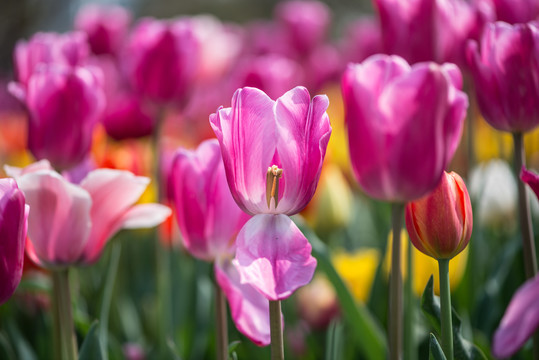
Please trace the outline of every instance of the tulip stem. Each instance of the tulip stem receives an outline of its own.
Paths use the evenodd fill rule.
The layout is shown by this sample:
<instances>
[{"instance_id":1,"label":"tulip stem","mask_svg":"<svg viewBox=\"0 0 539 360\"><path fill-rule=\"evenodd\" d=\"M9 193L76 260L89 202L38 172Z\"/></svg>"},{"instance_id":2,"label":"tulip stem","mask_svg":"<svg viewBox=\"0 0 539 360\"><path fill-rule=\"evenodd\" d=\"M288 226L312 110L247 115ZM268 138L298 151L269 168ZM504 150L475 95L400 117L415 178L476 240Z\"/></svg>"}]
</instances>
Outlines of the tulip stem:
<instances>
[{"instance_id":1,"label":"tulip stem","mask_svg":"<svg viewBox=\"0 0 539 360\"><path fill-rule=\"evenodd\" d=\"M401 236L402 220L404 208L404 204L396 203L392 205L392 226L393 234L391 264L391 270L389 296L389 318L388 323L389 331L390 360L401 360L403 337L403 288L401 272Z\"/></svg>"},{"instance_id":2,"label":"tulip stem","mask_svg":"<svg viewBox=\"0 0 539 360\"><path fill-rule=\"evenodd\" d=\"M270 320L271 344L271 360L284 360L284 347L282 326L281 317L281 304L280 300L273 301L269 300Z\"/></svg>"},{"instance_id":3,"label":"tulip stem","mask_svg":"<svg viewBox=\"0 0 539 360\"><path fill-rule=\"evenodd\" d=\"M523 249L526 277L528 279L534 277L537 272L537 266L536 255L533 232L531 221L530 208L525 185L523 181L520 178L520 172L525 163L524 153L523 134L521 133L513 133L514 143L514 163L518 186L519 212L520 224L522 233Z\"/></svg>"},{"instance_id":4,"label":"tulip stem","mask_svg":"<svg viewBox=\"0 0 539 360\"><path fill-rule=\"evenodd\" d=\"M415 307L413 289L413 246L409 243L407 247L407 277L405 283L404 293L405 301L404 324L404 359L417 359L415 338L413 328L413 323L415 311Z\"/></svg>"},{"instance_id":5,"label":"tulip stem","mask_svg":"<svg viewBox=\"0 0 539 360\"><path fill-rule=\"evenodd\" d=\"M70 294L69 285L68 269L62 269L60 270L52 271L52 275L54 296L54 309L57 319L54 330L56 339L55 343L59 344L60 349L59 352L60 354L59 359L64 360L77 360L77 348L73 325L71 302L71 298Z\"/></svg>"},{"instance_id":6,"label":"tulip stem","mask_svg":"<svg viewBox=\"0 0 539 360\"><path fill-rule=\"evenodd\" d=\"M449 276L449 263L450 259L438 259L439 267L440 294L441 316L441 326L442 348L448 360L453 360L453 336L451 306L451 300Z\"/></svg>"},{"instance_id":7,"label":"tulip stem","mask_svg":"<svg viewBox=\"0 0 539 360\"><path fill-rule=\"evenodd\" d=\"M226 299L222 290L219 285L215 282L215 290L216 312L216 323L217 327L216 331L217 343L217 360L228 360L228 339L227 320Z\"/></svg>"}]
</instances>

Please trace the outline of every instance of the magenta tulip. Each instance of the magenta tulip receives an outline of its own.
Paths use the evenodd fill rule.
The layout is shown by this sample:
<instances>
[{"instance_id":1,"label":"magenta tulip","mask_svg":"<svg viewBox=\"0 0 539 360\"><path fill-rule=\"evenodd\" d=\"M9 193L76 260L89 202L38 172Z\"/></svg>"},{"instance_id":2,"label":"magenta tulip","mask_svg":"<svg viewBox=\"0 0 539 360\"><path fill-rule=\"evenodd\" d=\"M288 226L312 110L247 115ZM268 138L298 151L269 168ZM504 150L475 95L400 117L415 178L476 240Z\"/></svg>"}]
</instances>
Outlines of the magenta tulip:
<instances>
[{"instance_id":1,"label":"magenta tulip","mask_svg":"<svg viewBox=\"0 0 539 360\"><path fill-rule=\"evenodd\" d=\"M18 285L21 279L23 269L24 251L26 239L27 225L27 219L29 210L28 205L25 205L25 198L13 179L0 179L0 282L0 305L11 297Z\"/></svg>"},{"instance_id":2,"label":"magenta tulip","mask_svg":"<svg viewBox=\"0 0 539 360\"><path fill-rule=\"evenodd\" d=\"M513 296L512 300L507 308L498 328L495 332L492 347L493 355L497 358L508 358L515 354L533 334L539 326L539 301L536 300L539 293L539 276L535 276L524 283Z\"/></svg>"},{"instance_id":3,"label":"magenta tulip","mask_svg":"<svg viewBox=\"0 0 539 360\"><path fill-rule=\"evenodd\" d=\"M497 22L488 26L481 40L480 50L476 42L470 42L468 46L468 58L474 79L477 98L481 112L490 125L499 130L511 132L526 132L539 125L539 79L539 29L531 24L523 24L511 25L501 22Z\"/></svg>"},{"instance_id":4,"label":"magenta tulip","mask_svg":"<svg viewBox=\"0 0 539 360\"><path fill-rule=\"evenodd\" d=\"M48 159L56 168L65 169L76 165L86 157L90 149L93 129L99 120L105 105L105 99L101 86L102 82L100 69L49 65L42 68L31 76L25 89L18 84L10 83L10 89L25 104L29 114L28 137L28 147L36 159Z\"/></svg>"},{"instance_id":5,"label":"magenta tulip","mask_svg":"<svg viewBox=\"0 0 539 360\"><path fill-rule=\"evenodd\" d=\"M342 46L345 59L350 62L361 62L370 56L382 52L382 39L381 28L378 20L373 17L362 17L347 25L344 36Z\"/></svg>"},{"instance_id":6,"label":"magenta tulip","mask_svg":"<svg viewBox=\"0 0 539 360\"><path fill-rule=\"evenodd\" d=\"M297 288L310 282L317 262L311 255L311 245L291 220L282 214L293 215L302 210L314 195L331 130L327 113L328 101L327 96L315 96L312 100L306 88L296 87L274 101L263 92L254 88L238 89L233 96L231 108L221 108L209 118L220 144L229 186L235 201L245 212L256 215L243 227L238 236L235 260L242 282L250 284L270 300L281 300L288 297Z\"/></svg>"},{"instance_id":7,"label":"magenta tulip","mask_svg":"<svg viewBox=\"0 0 539 360\"><path fill-rule=\"evenodd\" d=\"M288 1L278 4L275 11L275 15L278 21L284 29L286 33L286 38L290 43L290 47L299 53L299 55L306 55L325 40L330 23L330 11L326 4L318 1Z\"/></svg>"},{"instance_id":8,"label":"magenta tulip","mask_svg":"<svg viewBox=\"0 0 539 360\"><path fill-rule=\"evenodd\" d=\"M474 6L463 0L375 0L375 4L379 12L384 49L387 54L395 54L403 57L410 63L426 61L445 62L453 62L459 65L465 64L464 57L466 40L470 38L477 38L485 24L493 19L493 13L489 7L480 7Z\"/></svg>"},{"instance_id":9,"label":"magenta tulip","mask_svg":"<svg viewBox=\"0 0 539 360\"><path fill-rule=\"evenodd\" d=\"M88 42L93 53L97 55L108 54L116 54L122 46L129 29L132 16L128 10L120 6L100 6L96 4L91 4L82 8L76 16L74 27L78 30L87 34Z\"/></svg>"},{"instance_id":10,"label":"magenta tulip","mask_svg":"<svg viewBox=\"0 0 539 360\"><path fill-rule=\"evenodd\" d=\"M89 49L86 36L83 32L70 32L65 34L51 33L37 33L28 41L19 41L16 46L14 54L14 61L17 81L23 85L27 84L32 74L44 64L57 64L69 66L82 65L89 55Z\"/></svg>"},{"instance_id":11,"label":"magenta tulip","mask_svg":"<svg viewBox=\"0 0 539 360\"><path fill-rule=\"evenodd\" d=\"M146 18L138 22L129 39L123 57L126 73L134 89L152 100L165 102L180 99L188 90L196 74L199 54L199 45L193 32L192 23L187 19L180 19L165 21Z\"/></svg>"},{"instance_id":12,"label":"magenta tulip","mask_svg":"<svg viewBox=\"0 0 539 360\"><path fill-rule=\"evenodd\" d=\"M539 19L539 2L535 0L483 0L489 3L494 7L496 14L496 19L502 21L513 24L520 23L525 23Z\"/></svg>"},{"instance_id":13,"label":"magenta tulip","mask_svg":"<svg viewBox=\"0 0 539 360\"><path fill-rule=\"evenodd\" d=\"M215 271L216 279L229 301L232 317L238 329L257 345L266 345L270 344L269 327L269 301L248 284L241 284L239 272L231 262L236 250L235 240L238 233L249 217L236 205L228 187L220 149L218 141L214 139L205 141L194 151L179 149L174 156L169 177L169 182L174 198L176 214L184 245L189 253L202 260L215 261Z\"/></svg>"},{"instance_id":14,"label":"magenta tulip","mask_svg":"<svg viewBox=\"0 0 539 360\"><path fill-rule=\"evenodd\" d=\"M27 254L37 264L44 267L60 267L80 264L84 265L94 263L99 257L109 239L120 229L147 228L158 225L170 215L170 209L160 204L146 204L134 205L149 184L149 178L135 176L129 172L109 169L98 169L89 172L79 185L73 184L52 169L49 163L45 160L24 169L6 167L6 172L16 178L32 210L28 220L28 233Z\"/></svg>"},{"instance_id":15,"label":"magenta tulip","mask_svg":"<svg viewBox=\"0 0 539 360\"><path fill-rule=\"evenodd\" d=\"M539 175L533 172L528 170L524 167L522 167L520 174L520 176L521 180L529 186L535 194L538 199L539 199Z\"/></svg>"},{"instance_id":16,"label":"magenta tulip","mask_svg":"<svg viewBox=\"0 0 539 360\"><path fill-rule=\"evenodd\" d=\"M436 259L451 259L465 249L471 237L473 225L473 216L470 198L465 183L459 175L453 172L449 173L444 173L439 185L429 194L415 201L409 202L406 206L406 211L405 215L406 225L410 239L414 246L423 253Z\"/></svg>"},{"instance_id":17,"label":"magenta tulip","mask_svg":"<svg viewBox=\"0 0 539 360\"><path fill-rule=\"evenodd\" d=\"M357 179L365 192L371 197L391 202L405 202L419 198L434 189L440 180L459 143L468 102L467 97L460 89L462 85L462 77L457 67L451 64L437 65L433 63L420 63L410 67L405 60L397 56L374 55L360 64L351 64L343 75L342 86L352 168Z\"/></svg>"}]
</instances>

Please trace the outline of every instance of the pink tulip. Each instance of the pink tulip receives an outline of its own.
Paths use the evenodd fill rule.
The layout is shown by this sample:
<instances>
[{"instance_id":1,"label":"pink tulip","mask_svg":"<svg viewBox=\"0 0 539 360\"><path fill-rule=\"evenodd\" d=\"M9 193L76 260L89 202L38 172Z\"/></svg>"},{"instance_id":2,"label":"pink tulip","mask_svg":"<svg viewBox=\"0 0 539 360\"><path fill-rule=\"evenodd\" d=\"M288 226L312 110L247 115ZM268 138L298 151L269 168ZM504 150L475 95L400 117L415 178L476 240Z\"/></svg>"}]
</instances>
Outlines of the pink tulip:
<instances>
[{"instance_id":1,"label":"pink tulip","mask_svg":"<svg viewBox=\"0 0 539 360\"><path fill-rule=\"evenodd\" d=\"M422 198L407 204L405 213L406 225L410 239L414 246L423 253L436 259L451 259L461 252L467 246L472 233L473 223L473 216L470 198L466 187L461 177L454 172L444 173L440 182L433 192Z\"/></svg>"},{"instance_id":2,"label":"pink tulip","mask_svg":"<svg viewBox=\"0 0 539 360\"><path fill-rule=\"evenodd\" d=\"M105 99L101 86L102 82L101 73L98 69L55 65L49 65L42 68L31 76L25 90L20 84L10 83L10 89L25 104L29 114L28 137L28 147L36 159L48 159L56 168L65 169L76 165L86 157L90 149L93 129L100 118L105 104Z\"/></svg>"},{"instance_id":3,"label":"pink tulip","mask_svg":"<svg viewBox=\"0 0 539 360\"><path fill-rule=\"evenodd\" d=\"M330 24L331 16L329 8L324 3L317 1L301 1L288 1L279 3L276 8L275 13L277 20L283 27L287 35L286 39L290 41L291 48L296 50L301 55L306 55L324 41Z\"/></svg>"},{"instance_id":4,"label":"pink tulip","mask_svg":"<svg viewBox=\"0 0 539 360\"><path fill-rule=\"evenodd\" d=\"M490 4L494 7L496 14L496 20L502 21L513 24L520 23L525 23L539 19L539 2L535 0L482 0Z\"/></svg>"},{"instance_id":5,"label":"pink tulip","mask_svg":"<svg viewBox=\"0 0 539 360\"><path fill-rule=\"evenodd\" d=\"M481 112L490 125L499 130L511 132L526 132L536 127L539 123L539 109L536 105L539 101L539 29L531 24L523 24L511 25L501 22L497 22L488 26L481 40L480 51L476 42L469 42L467 54L475 84L477 99Z\"/></svg>"},{"instance_id":6,"label":"pink tulip","mask_svg":"<svg viewBox=\"0 0 539 360\"><path fill-rule=\"evenodd\" d=\"M14 54L14 61L17 77L17 81L26 85L32 74L44 64L59 64L69 66L82 65L89 55L89 50L86 35L80 32L70 32L65 34L51 33L37 33L28 41L19 41L16 46Z\"/></svg>"},{"instance_id":7,"label":"pink tulip","mask_svg":"<svg viewBox=\"0 0 539 360\"><path fill-rule=\"evenodd\" d=\"M478 7L472 5L463 0L375 0L375 4L378 9L381 24L384 49L386 53L399 55L411 63L424 61L447 62L454 62L461 66L464 62L465 43L467 39L479 36L480 31L487 22L492 20L493 14L490 8Z\"/></svg>"},{"instance_id":8,"label":"pink tulip","mask_svg":"<svg viewBox=\"0 0 539 360\"><path fill-rule=\"evenodd\" d=\"M331 130L327 113L328 100L326 96L315 96L312 101L306 88L296 87L273 102L264 92L254 88L238 89L233 96L231 108L221 108L209 118L220 144L229 186L235 201L245 212L256 215L244 225L238 236L235 262L242 282L253 286L269 300L281 300L291 295L294 290L310 281L316 266L316 261L311 255L311 247L307 240L292 221L282 214L292 215L302 210L314 195Z\"/></svg>"},{"instance_id":9,"label":"pink tulip","mask_svg":"<svg viewBox=\"0 0 539 360\"><path fill-rule=\"evenodd\" d=\"M520 177L523 182L529 185L529 186L535 194L538 199L539 199L539 175L533 172L528 170L523 166L520 173Z\"/></svg>"},{"instance_id":10,"label":"pink tulip","mask_svg":"<svg viewBox=\"0 0 539 360\"><path fill-rule=\"evenodd\" d=\"M433 63L420 63L410 67L405 60L397 56L374 55L360 64L351 64L343 75L342 86L349 140L350 155L354 174L365 192L372 197L391 202L405 202L419 198L434 189L440 180L459 143L468 102L467 97L460 89L462 85L461 74L457 67L451 64L437 65Z\"/></svg>"},{"instance_id":11,"label":"pink tulip","mask_svg":"<svg viewBox=\"0 0 539 360\"><path fill-rule=\"evenodd\" d=\"M93 53L97 55L108 54L116 54L122 45L128 31L132 16L128 10L120 6L100 6L96 4L89 4L82 8L76 16L74 27L78 30L87 34L89 44Z\"/></svg>"},{"instance_id":12,"label":"pink tulip","mask_svg":"<svg viewBox=\"0 0 539 360\"><path fill-rule=\"evenodd\" d=\"M29 210L28 205L25 205L25 198L13 179L0 179L0 287L0 305L8 300L12 295L20 282L23 270L24 250L27 228L27 219Z\"/></svg>"},{"instance_id":13,"label":"pink tulip","mask_svg":"<svg viewBox=\"0 0 539 360\"><path fill-rule=\"evenodd\" d=\"M237 269L230 261L235 252L235 237L249 217L234 202L227 184L226 177L218 141L214 139L205 141L194 151L178 149L174 157L169 177L169 183L172 188L177 217L184 244L188 252L200 259L208 261L215 261L215 271L216 279L229 301L232 317L238 329L257 345L266 345L270 344L269 323L269 302L250 285L240 283L240 276Z\"/></svg>"},{"instance_id":14,"label":"pink tulip","mask_svg":"<svg viewBox=\"0 0 539 360\"><path fill-rule=\"evenodd\" d=\"M90 264L97 261L108 240L120 229L146 228L158 225L170 215L170 209L160 204L146 204L134 205L149 184L149 178L134 176L131 172L108 169L98 169L89 172L79 185L70 183L63 177L52 169L46 160L25 169L6 167L6 172L17 179L29 205L32 209L28 222L29 241L27 243L27 255L37 264L44 267L53 267Z\"/></svg>"},{"instance_id":15,"label":"pink tulip","mask_svg":"<svg viewBox=\"0 0 539 360\"><path fill-rule=\"evenodd\" d=\"M187 19L179 19L167 21L145 18L138 22L129 39L123 58L126 73L134 89L144 95L156 101L167 101L178 100L188 91L197 71L199 45L193 32L192 23Z\"/></svg>"},{"instance_id":16,"label":"pink tulip","mask_svg":"<svg viewBox=\"0 0 539 360\"><path fill-rule=\"evenodd\" d=\"M347 25L345 32L342 46L344 55L347 61L352 62L361 62L370 56L382 52L382 39L381 28L378 20L372 17L362 17Z\"/></svg>"},{"instance_id":17,"label":"pink tulip","mask_svg":"<svg viewBox=\"0 0 539 360\"><path fill-rule=\"evenodd\" d=\"M539 276L535 276L524 283L513 296L507 308L498 328L495 332L492 347L492 353L497 358L508 358L515 354L533 334L539 326L539 301L536 300L539 293Z\"/></svg>"}]
</instances>

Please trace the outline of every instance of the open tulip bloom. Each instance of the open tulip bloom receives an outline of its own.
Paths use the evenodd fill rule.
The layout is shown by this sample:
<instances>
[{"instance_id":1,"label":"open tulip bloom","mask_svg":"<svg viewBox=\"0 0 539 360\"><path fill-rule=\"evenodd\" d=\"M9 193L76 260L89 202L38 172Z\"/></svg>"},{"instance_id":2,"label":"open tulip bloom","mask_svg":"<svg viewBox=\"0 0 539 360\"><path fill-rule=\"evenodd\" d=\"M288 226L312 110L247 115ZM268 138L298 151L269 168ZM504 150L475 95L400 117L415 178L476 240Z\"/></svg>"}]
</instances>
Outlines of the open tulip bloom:
<instances>
[{"instance_id":1,"label":"open tulip bloom","mask_svg":"<svg viewBox=\"0 0 539 360\"><path fill-rule=\"evenodd\" d=\"M235 236L249 218L236 204L228 187L219 144L216 139L204 141L195 151L177 149L173 160L169 180L183 242L188 252L201 260L214 261L214 267L217 283L225 294L229 303L232 317L239 331L245 335L257 345L266 345L270 344L269 321L269 301L250 285L241 283L239 272L231 261L235 252Z\"/></svg>"}]
</instances>

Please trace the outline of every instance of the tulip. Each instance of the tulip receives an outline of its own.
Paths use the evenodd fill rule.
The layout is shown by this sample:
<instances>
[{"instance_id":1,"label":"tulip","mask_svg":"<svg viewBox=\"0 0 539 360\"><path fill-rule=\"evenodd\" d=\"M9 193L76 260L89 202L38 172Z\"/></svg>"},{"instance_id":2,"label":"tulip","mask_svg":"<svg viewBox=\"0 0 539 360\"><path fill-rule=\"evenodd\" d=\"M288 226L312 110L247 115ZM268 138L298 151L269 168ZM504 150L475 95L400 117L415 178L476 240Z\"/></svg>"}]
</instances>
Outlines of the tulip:
<instances>
[{"instance_id":1,"label":"tulip","mask_svg":"<svg viewBox=\"0 0 539 360\"><path fill-rule=\"evenodd\" d=\"M120 6L100 6L93 3L82 8L76 16L74 27L78 30L87 34L88 42L93 53L97 55L108 54L116 54L122 45L128 31L132 16L128 10Z\"/></svg>"},{"instance_id":2,"label":"tulip","mask_svg":"<svg viewBox=\"0 0 539 360\"><path fill-rule=\"evenodd\" d=\"M378 20L373 17L362 17L346 26L344 37L342 46L345 58L350 62L361 62L370 56L382 52L382 39L381 28Z\"/></svg>"},{"instance_id":3,"label":"tulip","mask_svg":"<svg viewBox=\"0 0 539 360\"><path fill-rule=\"evenodd\" d=\"M447 62L454 62L460 65L464 64L464 55L465 43L467 39L479 36L484 25L494 17L490 8L474 6L463 0L374 0L379 13L385 53L399 55L411 63L424 61Z\"/></svg>"},{"instance_id":4,"label":"tulip","mask_svg":"<svg viewBox=\"0 0 539 360\"><path fill-rule=\"evenodd\" d=\"M96 68L73 67L50 65L31 75L26 89L12 82L10 88L26 106L29 114L28 139L28 147L36 159L48 159L56 168L65 169L78 164L86 157L90 149L93 129L100 118L105 104L105 100L101 85L101 72Z\"/></svg>"},{"instance_id":5,"label":"tulip","mask_svg":"<svg viewBox=\"0 0 539 360\"><path fill-rule=\"evenodd\" d=\"M539 125L539 109L536 105L539 101L539 29L531 24L523 24L511 25L500 22L488 25L481 39L480 50L476 42L470 42L467 49L467 56L475 84L477 100L482 114L491 126L499 130L515 133L529 131Z\"/></svg>"},{"instance_id":6,"label":"tulip","mask_svg":"<svg viewBox=\"0 0 539 360\"><path fill-rule=\"evenodd\" d=\"M16 73L16 78L19 83L26 85L34 72L43 64L59 64L67 66L72 66L81 65L89 57L89 48L87 42L86 35L81 32L70 32L65 34L51 33L37 33L28 41L19 41L16 46L14 54L14 61Z\"/></svg>"},{"instance_id":7,"label":"tulip","mask_svg":"<svg viewBox=\"0 0 539 360\"><path fill-rule=\"evenodd\" d=\"M407 204L405 219L411 241L418 250L436 259L452 259L466 247L471 236L473 224L473 220L471 204L467 189L463 181L458 174L452 172L444 174L441 181L434 191L427 196Z\"/></svg>"},{"instance_id":8,"label":"tulip","mask_svg":"<svg viewBox=\"0 0 539 360\"><path fill-rule=\"evenodd\" d=\"M287 1L277 5L275 12L276 19L283 27L291 44L291 48L296 49L300 55L306 55L325 40L330 22L330 10L324 3L317 1Z\"/></svg>"},{"instance_id":9,"label":"tulip","mask_svg":"<svg viewBox=\"0 0 539 360\"><path fill-rule=\"evenodd\" d=\"M178 149L173 158L169 178L169 185L172 189L177 218L185 247L193 256L206 261L215 261L215 275L220 288L216 288L217 292L223 291L229 301L232 317L238 329L257 345L268 345L270 341L269 336L269 302L250 285L241 283L239 273L230 260L235 254L235 237L249 217L237 205L232 197L228 186L218 141L214 139L205 141L194 151ZM226 329L218 335L226 336Z\"/></svg>"},{"instance_id":10,"label":"tulip","mask_svg":"<svg viewBox=\"0 0 539 360\"><path fill-rule=\"evenodd\" d=\"M513 24L520 23L525 23L539 19L539 3L535 0L486 0L486 2L491 4L494 8L496 13L496 20L502 21Z\"/></svg>"},{"instance_id":11,"label":"tulip","mask_svg":"<svg viewBox=\"0 0 539 360\"><path fill-rule=\"evenodd\" d=\"M14 292L20 282L23 270L24 250L24 246L26 238L27 224L27 220L29 209L28 205L25 205L25 197L13 179L0 179L0 287L0 304L6 302Z\"/></svg>"},{"instance_id":12,"label":"tulip","mask_svg":"<svg viewBox=\"0 0 539 360\"><path fill-rule=\"evenodd\" d=\"M109 169L98 169L89 172L79 185L68 182L64 177L53 170L49 162L45 160L23 169L5 167L6 173L16 178L28 204L33 209L28 221L28 232L27 253L34 262L43 267L60 268L73 265L88 265L97 261L109 239L120 229L147 228L158 225L170 215L170 209L160 204L146 204L134 205L149 183L149 178L135 176L129 172Z\"/></svg>"},{"instance_id":13,"label":"tulip","mask_svg":"<svg viewBox=\"0 0 539 360\"><path fill-rule=\"evenodd\" d=\"M164 21L147 18L139 21L128 40L125 51L122 57L128 79L135 90L155 101L165 102L180 99L188 90L196 73L199 47L192 29L192 23L188 20L184 19Z\"/></svg>"},{"instance_id":14,"label":"tulip","mask_svg":"<svg viewBox=\"0 0 539 360\"><path fill-rule=\"evenodd\" d=\"M467 97L460 89L462 85L461 74L457 67L451 64L437 65L430 63L417 64L411 67L400 57L379 55L371 57L361 64L351 64L343 76L342 87L349 138L350 156L354 173L364 191L371 197L395 203L399 203L417 199L435 188L441 178L459 143L468 102Z\"/></svg>"}]
</instances>

